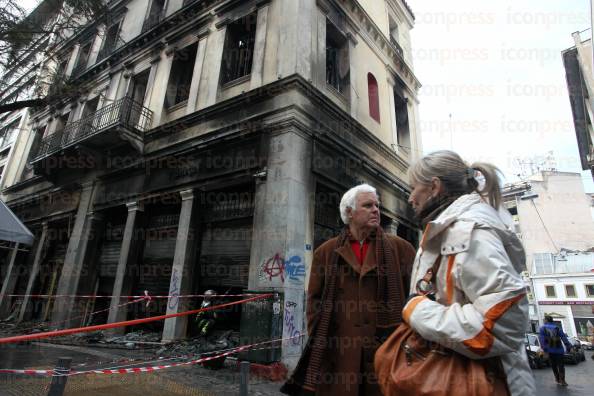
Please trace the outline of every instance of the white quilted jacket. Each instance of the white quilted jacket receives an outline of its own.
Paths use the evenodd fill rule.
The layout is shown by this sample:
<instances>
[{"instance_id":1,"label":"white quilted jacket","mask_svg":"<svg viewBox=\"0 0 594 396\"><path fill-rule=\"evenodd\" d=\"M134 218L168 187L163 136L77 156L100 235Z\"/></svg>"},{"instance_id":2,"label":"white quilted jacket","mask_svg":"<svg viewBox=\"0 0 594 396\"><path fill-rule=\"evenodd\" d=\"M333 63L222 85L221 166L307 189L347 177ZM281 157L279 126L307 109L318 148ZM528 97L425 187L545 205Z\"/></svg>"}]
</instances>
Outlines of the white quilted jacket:
<instances>
[{"instance_id":1,"label":"white quilted jacket","mask_svg":"<svg viewBox=\"0 0 594 396\"><path fill-rule=\"evenodd\" d=\"M482 200L478 194L474 193L460 197L426 227L413 267L411 293L416 293L416 284L433 265L439 255L441 255L440 267L436 277L436 302L422 296L412 298L403 310L404 320L424 338L441 344L473 359L500 356L505 370L511 395L535 395L534 379L528 364L524 344L524 339L528 318L524 283L520 275L525 268L525 256L523 247L511 228L511 217L502 209L498 212Z\"/></svg>"}]
</instances>

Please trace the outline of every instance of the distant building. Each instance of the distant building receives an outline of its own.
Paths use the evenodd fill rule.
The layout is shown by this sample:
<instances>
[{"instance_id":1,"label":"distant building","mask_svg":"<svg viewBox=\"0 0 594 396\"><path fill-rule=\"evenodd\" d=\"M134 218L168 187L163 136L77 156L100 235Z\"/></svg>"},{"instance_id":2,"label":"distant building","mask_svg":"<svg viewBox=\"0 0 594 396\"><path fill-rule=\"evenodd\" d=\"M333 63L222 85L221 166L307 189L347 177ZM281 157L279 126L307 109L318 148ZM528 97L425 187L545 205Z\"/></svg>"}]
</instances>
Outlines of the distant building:
<instances>
[{"instance_id":1,"label":"distant building","mask_svg":"<svg viewBox=\"0 0 594 396\"><path fill-rule=\"evenodd\" d=\"M572 34L575 45L572 47L563 51L562 56L566 73L566 77L575 130L582 168L584 170L590 170L594 179L594 135L593 122L592 118L594 113L594 77L592 67L592 43L591 38L582 40L580 31Z\"/></svg>"},{"instance_id":2,"label":"distant building","mask_svg":"<svg viewBox=\"0 0 594 396\"><path fill-rule=\"evenodd\" d=\"M540 279L555 274L553 278L558 279L565 276L579 276L584 278L584 285L591 280L594 285L594 274L585 266L574 264L563 266L563 257L573 256L586 257L594 250L594 221L591 215L591 199L584 192L580 174L554 171L543 171L530 177L525 181L506 185L503 190L504 205L513 216L517 234L521 239L526 251L528 270L523 275L529 289L528 296L532 331L536 330L541 323L545 312L541 306L542 302L539 298L544 295L539 288L544 287ZM544 257L548 257L557 264L548 267L540 265ZM588 308L594 307L594 296ZM588 296L583 301L590 301Z\"/></svg>"},{"instance_id":3,"label":"distant building","mask_svg":"<svg viewBox=\"0 0 594 396\"><path fill-rule=\"evenodd\" d=\"M538 310L541 317L548 314L561 323L565 332L570 336L589 337L594 336L594 252L571 252L563 251L556 255L545 253L535 255L535 267L531 276L535 299L538 303Z\"/></svg>"}]
</instances>

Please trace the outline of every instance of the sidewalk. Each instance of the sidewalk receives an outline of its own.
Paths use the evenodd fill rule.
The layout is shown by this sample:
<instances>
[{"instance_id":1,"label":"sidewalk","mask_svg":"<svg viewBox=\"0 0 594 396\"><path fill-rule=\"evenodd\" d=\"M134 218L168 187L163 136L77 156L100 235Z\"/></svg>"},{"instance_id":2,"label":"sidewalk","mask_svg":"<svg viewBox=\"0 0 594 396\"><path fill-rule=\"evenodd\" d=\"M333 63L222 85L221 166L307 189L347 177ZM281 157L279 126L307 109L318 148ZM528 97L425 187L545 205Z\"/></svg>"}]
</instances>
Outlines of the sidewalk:
<instances>
[{"instance_id":1,"label":"sidewalk","mask_svg":"<svg viewBox=\"0 0 594 396\"><path fill-rule=\"evenodd\" d=\"M150 396L155 395L194 395L198 396L225 395L239 395L239 372L228 366L235 366L234 362L228 360L225 368L218 370L211 370L198 365L176 367L159 371L133 374L114 374L108 375L90 374L68 377L65 395L75 396L111 395L109 396L128 395ZM73 358L72 368L77 371L100 368L131 367L129 363L121 359L154 359L153 351L113 349L78 346L55 345L43 343L31 343L31 344L6 347L0 359L0 368L11 368L18 369L29 368L44 369L53 368L58 356L68 356ZM0 395L45 395L51 379L11 374L0 374ZM264 396L276 396L281 394L278 390L282 383L275 383L256 377L250 377L249 388L249 395ZM154 360L150 363L137 365L132 367L165 364Z\"/></svg>"}]
</instances>

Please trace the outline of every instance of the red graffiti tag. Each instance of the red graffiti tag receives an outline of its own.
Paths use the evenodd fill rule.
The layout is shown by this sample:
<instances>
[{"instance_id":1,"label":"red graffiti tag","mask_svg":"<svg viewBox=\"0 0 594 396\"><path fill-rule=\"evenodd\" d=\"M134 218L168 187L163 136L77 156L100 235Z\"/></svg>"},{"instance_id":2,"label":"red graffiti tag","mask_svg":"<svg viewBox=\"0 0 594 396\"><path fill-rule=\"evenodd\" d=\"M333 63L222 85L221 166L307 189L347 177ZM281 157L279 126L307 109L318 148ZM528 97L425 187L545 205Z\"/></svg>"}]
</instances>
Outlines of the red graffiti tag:
<instances>
[{"instance_id":1,"label":"red graffiti tag","mask_svg":"<svg viewBox=\"0 0 594 396\"><path fill-rule=\"evenodd\" d=\"M284 275L285 265L284 260L278 253L273 257L272 257L265 262L262 270L268 277L270 282L274 278L280 276L283 283L284 281Z\"/></svg>"}]
</instances>

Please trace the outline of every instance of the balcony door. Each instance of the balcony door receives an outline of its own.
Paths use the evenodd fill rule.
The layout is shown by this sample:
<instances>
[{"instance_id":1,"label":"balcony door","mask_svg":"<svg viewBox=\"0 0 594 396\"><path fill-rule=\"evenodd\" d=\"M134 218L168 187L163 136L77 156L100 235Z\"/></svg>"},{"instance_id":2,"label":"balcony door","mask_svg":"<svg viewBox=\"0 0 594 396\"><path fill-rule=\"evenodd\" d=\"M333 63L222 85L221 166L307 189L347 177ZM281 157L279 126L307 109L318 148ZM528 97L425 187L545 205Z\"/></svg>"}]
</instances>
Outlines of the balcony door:
<instances>
[{"instance_id":1,"label":"balcony door","mask_svg":"<svg viewBox=\"0 0 594 396\"><path fill-rule=\"evenodd\" d=\"M80 128L76 138L82 138L91 134L97 127L98 120L95 118L99 102L99 96L98 96L90 100L85 103L81 113L80 124Z\"/></svg>"},{"instance_id":2,"label":"balcony door","mask_svg":"<svg viewBox=\"0 0 594 396\"><path fill-rule=\"evenodd\" d=\"M132 77L127 96L131 99L129 108L129 125L137 129L141 114L147 89L150 69L148 69Z\"/></svg>"}]
</instances>

